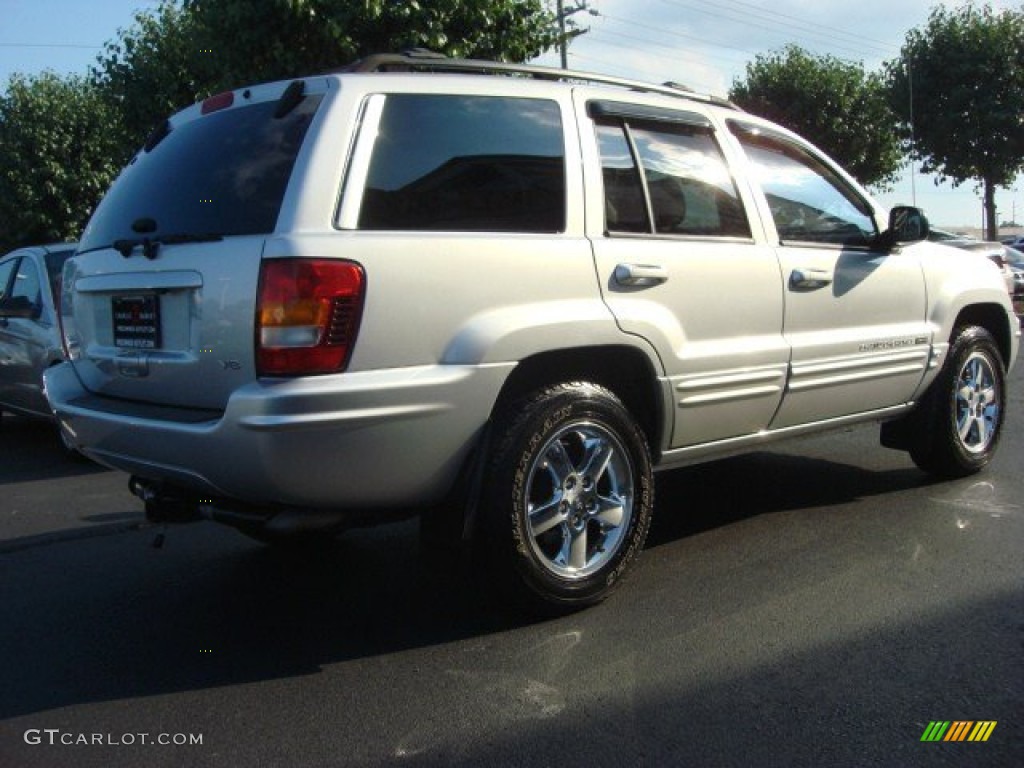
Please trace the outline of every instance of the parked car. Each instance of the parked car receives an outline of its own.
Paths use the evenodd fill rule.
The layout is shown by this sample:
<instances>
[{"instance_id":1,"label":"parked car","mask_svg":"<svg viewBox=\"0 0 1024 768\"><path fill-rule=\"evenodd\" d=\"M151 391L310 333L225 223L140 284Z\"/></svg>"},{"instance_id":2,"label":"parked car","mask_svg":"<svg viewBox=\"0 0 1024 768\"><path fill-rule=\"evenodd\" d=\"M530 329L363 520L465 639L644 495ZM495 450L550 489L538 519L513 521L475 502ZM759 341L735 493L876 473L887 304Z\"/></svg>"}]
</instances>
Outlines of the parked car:
<instances>
[{"instance_id":1,"label":"parked car","mask_svg":"<svg viewBox=\"0 0 1024 768\"><path fill-rule=\"evenodd\" d=\"M22 415L52 419L52 412L43 393L43 371L63 359L61 340L54 305L54 296L59 295L58 284L65 261L76 252L77 243L58 243L18 249L0 258L0 414L5 411Z\"/></svg>"},{"instance_id":2,"label":"parked car","mask_svg":"<svg viewBox=\"0 0 1024 768\"><path fill-rule=\"evenodd\" d=\"M596 603L617 586L643 547L653 508L653 472L746 450L761 450L773 440L860 422L881 422L884 445L907 450L918 466L939 477L962 476L984 468L996 451L1007 405L1005 373L1017 355L1020 328L997 271L976 268L953 250L927 242L928 220L917 208L883 209L824 153L777 125L693 92L577 72L415 55L373 57L345 71L218 94L172 117L155 131L100 204L64 272L63 319L69 362L46 371L47 393L64 429L86 455L127 472L151 520L214 519L263 538L386 520L395 510L430 509L428 529L451 529L474 545L482 581L513 597L566 608Z\"/></svg>"},{"instance_id":3,"label":"parked car","mask_svg":"<svg viewBox=\"0 0 1024 768\"><path fill-rule=\"evenodd\" d=\"M1019 315L1024 313L1024 252L1015 248L1009 246L1005 246L1005 260L1014 278L1014 290L1013 297L1015 309Z\"/></svg>"},{"instance_id":4,"label":"parked car","mask_svg":"<svg viewBox=\"0 0 1024 768\"><path fill-rule=\"evenodd\" d=\"M1018 249L1024 248L1024 235L1018 234L1016 235L1012 235L1000 238L1000 242L1005 245L1020 250Z\"/></svg>"},{"instance_id":5,"label":"parked car","mask_svg":"<svg viewBox=\"0 0 1024 768\"><path fill-rule=\"evenodd\" d=\"M985 257L995 265L1001 274L1008 293L1011 297L1016 295L1016 280L1013 271L1008 264L1006 246L999 242L991 241L982 241L974 238L938 230L931 230L928 239L939 243L973 253Z\"/></svg>"}]
</instances>

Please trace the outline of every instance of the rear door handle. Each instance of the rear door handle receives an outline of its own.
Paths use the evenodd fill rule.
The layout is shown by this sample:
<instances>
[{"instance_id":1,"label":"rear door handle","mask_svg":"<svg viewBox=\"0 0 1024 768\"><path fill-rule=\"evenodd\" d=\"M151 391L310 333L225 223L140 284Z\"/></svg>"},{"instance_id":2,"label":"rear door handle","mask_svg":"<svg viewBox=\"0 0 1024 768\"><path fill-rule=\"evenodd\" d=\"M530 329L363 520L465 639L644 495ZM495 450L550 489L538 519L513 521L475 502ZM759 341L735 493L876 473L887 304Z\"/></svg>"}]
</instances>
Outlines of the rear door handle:
<instances>
[{"instance_id":1,"label":"rear door handle","mask_svg":"<svg viewBox=\"0 0 1024 768\"><path fill-rule=\"evenodd\" d=\"M667 270L662 265L636 264L623 263L617 265L614 272L615 283L625 286L653 286L666 282L669 277Z\"/></svg>"},{"instance_id":2,"label":"rear door handle","mask_svg":"<svg viewBox=\"0 0 1024 768\"><path fill-rule=\"evenodd\" d=\"M813 268L797 268L792 271L790 278L790 287L795 290L807 291L820 289L829 285L833 282L833 277L832 273L826 270Z\"/></svg>"}]
</instances>

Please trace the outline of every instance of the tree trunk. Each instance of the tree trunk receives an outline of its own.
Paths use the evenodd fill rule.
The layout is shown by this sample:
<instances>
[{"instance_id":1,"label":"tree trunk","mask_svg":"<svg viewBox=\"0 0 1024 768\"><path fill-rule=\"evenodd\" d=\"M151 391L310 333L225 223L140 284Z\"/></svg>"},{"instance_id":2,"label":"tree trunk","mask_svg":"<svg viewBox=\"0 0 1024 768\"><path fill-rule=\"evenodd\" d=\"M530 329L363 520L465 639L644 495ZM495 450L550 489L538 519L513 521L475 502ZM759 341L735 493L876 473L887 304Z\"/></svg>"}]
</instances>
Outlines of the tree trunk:
<instances>
[{"instance_id":1,"label":"tree trunk","mask_svg":"<svg viewBox=\"0 0 1024 768\"><path fill-rule=\"evenodd\" d=\"M987 178L984 182L984 203L986 223L985 236L987 240L994 241L998 239L998 227L997 214L995 202L995 193L996 185Z\"/></svg>"}]
</instances>

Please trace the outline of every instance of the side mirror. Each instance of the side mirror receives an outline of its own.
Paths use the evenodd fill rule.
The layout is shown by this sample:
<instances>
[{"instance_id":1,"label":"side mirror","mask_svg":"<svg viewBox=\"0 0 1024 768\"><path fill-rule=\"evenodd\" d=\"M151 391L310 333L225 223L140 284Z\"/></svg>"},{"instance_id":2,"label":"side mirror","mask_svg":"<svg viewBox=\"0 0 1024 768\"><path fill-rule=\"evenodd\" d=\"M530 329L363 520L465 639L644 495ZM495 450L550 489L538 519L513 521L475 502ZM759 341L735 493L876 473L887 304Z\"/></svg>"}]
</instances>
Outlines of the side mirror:
<instances>
[{"instance_id":1,"label":"side mirror","mask_svg":"<svg viewBox=\"0 0 1024 768\"><path fill-rule=\"evenodd\" d=\"M879 245L885 250L890 250L899 244L919 242L927 239L930 232L930 224L922 209L910 206L897 206L890 210L888 229L879 236Z\"/></svg>"},{"instance_id":2,"label":"side mirror","mask_svg":"<svg viewBox=\"0 0 1024 768\"><path fill-rule=\"evenodd\" d=\"M41 307L34 303L24 296L17 296L8 298L0 299L0 319L11 319L15 318L28 319L37 319L41 314Z\"/></svg>"}]
</instances>

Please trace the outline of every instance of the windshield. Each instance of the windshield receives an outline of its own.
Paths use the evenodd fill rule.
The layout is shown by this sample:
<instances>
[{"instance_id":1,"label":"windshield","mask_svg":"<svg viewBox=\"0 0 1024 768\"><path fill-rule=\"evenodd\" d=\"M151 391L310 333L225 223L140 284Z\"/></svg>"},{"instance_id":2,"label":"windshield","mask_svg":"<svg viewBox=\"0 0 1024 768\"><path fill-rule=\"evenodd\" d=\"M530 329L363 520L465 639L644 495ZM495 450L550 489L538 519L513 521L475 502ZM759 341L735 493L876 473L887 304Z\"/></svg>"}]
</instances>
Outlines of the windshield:
<instances>
[{"instance_id":1,"label":"windshield","mask_svg":"<svg viewBox=\"0 0 1024 768\"><path fill-rule=\"evenodd\" d=\"M274 230L284 194L299 149L322 97L308 96L284 117L275 118L276 100L209 114L175 127L149 151L142 150L128 165L98 207L83 236L80 251L111 246L116 240L140 237L132 223L148 218L155 227L144 234L154 238L177 235L245 235L270 233Z\"/></svg>"}]
</instances>

